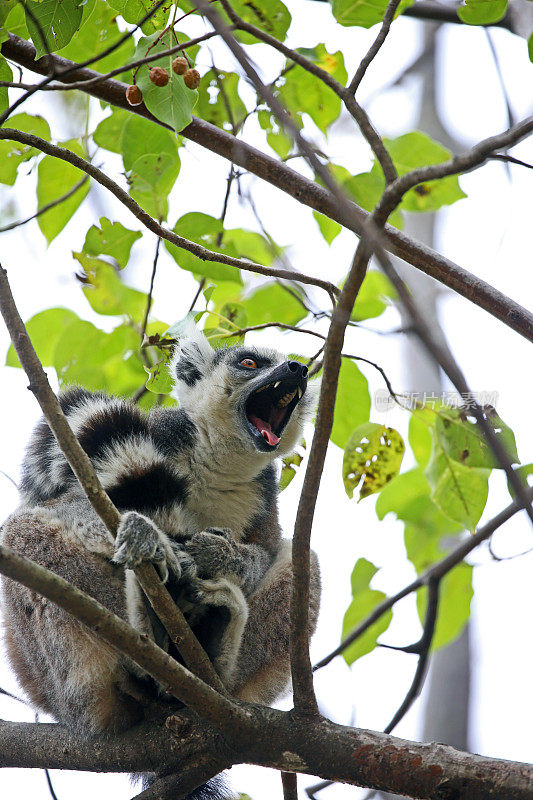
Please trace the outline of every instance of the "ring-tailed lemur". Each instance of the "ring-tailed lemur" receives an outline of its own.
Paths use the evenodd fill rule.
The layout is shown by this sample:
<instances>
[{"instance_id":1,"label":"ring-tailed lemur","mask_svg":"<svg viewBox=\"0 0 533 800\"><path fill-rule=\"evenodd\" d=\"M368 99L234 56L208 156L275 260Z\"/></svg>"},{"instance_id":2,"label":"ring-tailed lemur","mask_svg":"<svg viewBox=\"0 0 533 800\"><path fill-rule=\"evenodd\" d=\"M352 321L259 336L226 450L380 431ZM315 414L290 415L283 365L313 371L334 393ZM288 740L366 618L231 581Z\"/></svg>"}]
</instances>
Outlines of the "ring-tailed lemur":
<instances>
[{"instance_id":1,"label":"ring-tailed lemur","mask_svg":"<svg viewBox=\"0 0 533 800\"><path fill-rule=\"evenodd\" d=\"M61 575L169 649L163 628L148 610L131 568L143 559L154 560L175 601L180 605L230 691L242 699L270 704L287 688L289 679L289 607L291 575L291 544L282 541L277 512L277 487L274 458L294 448L312 404L304 365L268 349L242 346L214 351L201 333L183 341L172 364L180 407L156 410L147 415L127 401L73 387L61 396L61 405L79 441L92 460L103 485L122 515L115 546L81 490L44 419L39 423L28 446L21 485L22 503L4 525L2 542ZM8 655L20 683L36 706L83 732L124 729L144 715L138 685L148 683L137 669L55 605L8 578L3 581L3 607ZM315 628L320 592L318 568L313 555L310 625Z\"/></svg>"}]
</instances>

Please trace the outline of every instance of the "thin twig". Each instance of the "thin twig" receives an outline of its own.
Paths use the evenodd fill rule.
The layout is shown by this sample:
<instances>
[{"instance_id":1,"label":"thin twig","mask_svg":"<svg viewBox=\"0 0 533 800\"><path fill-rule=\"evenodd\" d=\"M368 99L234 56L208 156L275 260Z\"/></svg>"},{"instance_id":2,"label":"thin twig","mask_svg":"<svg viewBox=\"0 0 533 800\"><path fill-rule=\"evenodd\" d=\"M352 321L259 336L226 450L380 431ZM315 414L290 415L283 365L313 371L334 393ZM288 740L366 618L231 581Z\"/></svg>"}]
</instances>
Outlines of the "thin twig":
<instances>
[{"instance_id":1,"label":"thin twig","mask_svg":"<svg viewBox=\"0 0 533 800\"><path fill-rule=\"evenodd\" d=\"M143 322L141 328L141 337L140 335L141 345L144 340L150 311L152 303L152 297L157 266L159 255L161 239L159 236L157 239L153 263L149 289Z\"/></svg>"},{"instance_id":2,"label":"thin twig","mask_svg":"<svg viewBox=\"0 0 533 800\"><path fill-rule=\"evenodd\" d=\"M280 771L283 791L283 800L298 800L297 779L296 773Z\"/></svg>"},{"instance_id":3,"label":"thin twig","mask_svg":"<svg viewBox=\"0 0 533 800\"><path fill-rule=\"evenodd\" d=\"M388 35L392 23L401 0L390 0L384 15L379 33L366 54L361 61L348 87L348 91L355 95L360 84L370 64L379 51Z\"/></svg>"},{"instance_id":4,"label":"thin twig","mask_svg":"<svg viewBox=\"0 0 533 800\"><path fill-rule=\"evenodd\" d=\"M60 197L43 206L32 215L23 220L14 222L0 228L0 234L14 229L23 225L47 212L49 210L57 206L68 199L77 192L79 188L85 184L89 180L89 176L85 175L82 179L75 184L70 190Z\"/></svg>"},{"instance_id":5,"label":"thin twig","mask_svg":"<svg viewBox=\"0 0 533 800\"><path fill-rule=\"evenodd\" d=\"M314 667L315 671L329 664L331 660L341 653L367 630L388 610L394 606L397 602L423 586L428 585L430 580L442 578L456 566L461 563L468 554L483 542L487 540L497 529L523 508L521 504L515 500L492 519L452 550L440 561L430 567L407 586L395 594L378 604L340 644L337 648L318 662ZM529 488L528 496L533 501L533 488Z\"/></svg>"},{"instance_id":6,"label":"thin twig","mask_svg":"<svg viewBox=\"0 0 533 800\"><path fill-rule=\"evenodd\" d=\"M71 151L52 144L34 135L8 128L1 128L0 139L15 140L34 147L49 155L72 164L89 175L106 188L133 213L142 224L158 236L192 253L202 260L212 261L269 276L287 278L318 286L326 291L331 296L339 292L338 288L328 281L298 273L293 273L283 270L266 267L244 259L235 258L221 253L217 253L186 239L163 227L148 214L116 183L103 172Z\"/></svg>"}]
</instances>

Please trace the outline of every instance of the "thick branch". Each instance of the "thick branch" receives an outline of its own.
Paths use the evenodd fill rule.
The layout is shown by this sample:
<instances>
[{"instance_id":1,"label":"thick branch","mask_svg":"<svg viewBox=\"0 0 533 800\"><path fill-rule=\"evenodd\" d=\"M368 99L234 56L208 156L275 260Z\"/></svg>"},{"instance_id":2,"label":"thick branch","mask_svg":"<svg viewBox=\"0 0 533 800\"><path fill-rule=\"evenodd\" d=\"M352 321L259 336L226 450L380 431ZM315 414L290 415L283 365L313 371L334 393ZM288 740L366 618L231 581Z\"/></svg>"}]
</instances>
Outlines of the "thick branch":
<instances>
[{"instance_id":1,"label":"thick branch","mask_svg":"<svg viewBox=\"0 0 533 800\"><path fill-rule=\"evenodd\" d=\"M345 213L327 190L296 172L285 164L238 140L226 132L200 119L194 119L181 133L185 137L229 160L275 186L300 202L338 222L360 236L369 214L354 203L349 202L349 213ZM477 305L529 340L533 342L533 314L508 297L474 275L425 245L412 239L391 226L387 225L384 246L392 253ZM152 116L144 106L130 107L125 98L126 84L111 79L92 87L88 93L118 107L152 120L163 127L170 127ZM47 74L46 59L35 60L35 49L31 43L10 34L9 40L2 44L1 51L7 57L27 68L43 75ZM99 74L89 69L79 69L63 77L65 81L95 78ZM75 66L72 61L53 55L52 59L58 72Z\"/></svg>"},{"instance_id":2,"label":"thick branch","mask_svg":"<svg viewBox=\"0 0 533 800\"><path fill-rule=\"evenodd\" d=\"M202 758L215 751L224 765L246 763L315 775L323 778L430 800L533 800L533 768L529 765L464 753L442 744L415 743L377 732L340 726L324 719L296 718L290 713L252 705L246 707L251 722L250 731L232 740L230 752L222 736L200 720L190 720L186 733L173 736L166 730L153 725L132 729L119 737L81 741L60 726L0 722L0 766L52 767L104 771L128 771L153 770L157 763L163 764L166 772L178 772L190 763L199 764Z\"/></svg>"}]
</instances>

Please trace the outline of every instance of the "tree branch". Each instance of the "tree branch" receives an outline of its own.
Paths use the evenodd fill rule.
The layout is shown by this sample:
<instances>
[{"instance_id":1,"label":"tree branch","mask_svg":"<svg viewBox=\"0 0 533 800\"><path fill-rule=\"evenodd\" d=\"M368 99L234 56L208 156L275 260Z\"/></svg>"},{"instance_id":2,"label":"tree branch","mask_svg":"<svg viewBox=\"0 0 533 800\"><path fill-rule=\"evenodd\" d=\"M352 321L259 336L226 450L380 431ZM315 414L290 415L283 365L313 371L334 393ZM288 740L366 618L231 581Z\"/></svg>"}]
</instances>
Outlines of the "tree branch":
<instances>
[{"instance_id":1,"label":"tree branch","mask_svg":"<svg viewBox=\"0 0 533 800\"><path fill-rule=\"evenodd\" d=\"M120 736L95 737L89 740L82 740L59 725L0 722L0 766L48 767L110 772L155 771L162 766L164 773L178 773L192 762L197 770L200 761L213 752L220 758L216 768L245 763L319 776L323 778L427 800L533 800L533 769L530 765L465 753L438 743L415 743L380 733L338 725L320 717L312 720L265 707L245 705L250 722L249 729L228 742L212 726L192 717L183 733L169 734L169 729L152 724L130 729Z\"/></svg>"},{"instance_id":2,"label":"tree branch","mask_svg":"<svg viewBox=\"0 0 533 800\"><path fill-rule=\"evenodd\" d=\"M56 396L53 392L14 302L5 270L0 265L0 310L20 361L30 381L30 386L60 447L93 507L104 523L113 542L120 519L120 514L104 490L89 458L72 432ZM135 573L154 610L178 648L188 666L212 686L222 689L222 684L211 663L178 608L161 582L153 565L145 562L135 569Z\"/></svg>"},{"instance_id":3,"label":"tree branch","mask_svg":"<svg viewBox=\"0 0 533 800\"><path fill-rule=\"evenodd\" d=\"M183 136L245 169L273 185L305 205L329 217L360 236L369 214L350 200L347 212L339 208L335 198L323 187L299 174L283 163L241 141L215 126L194 117L192 123L180 132ZM533 342L533 314L490 285L422 243L415 240L387 224L384 246L392 253L477 305L529 340ZM118 107L151 120L163 127L171 128L153 117L144 105L131 108L125 98L126 84L108 79L89 89L88 93ZM10 34L9 39L1 45L1 51L8 58L37 73L47 74L45 59L35 60L35 49L30 42ZM89 79L99 75L92 70L79 68L72 62L54 54L50 56L64 80ZM74 70L65 76L66 69Z\"/></svg>"},{"instance_id":4,"label":"tree branch","mask_svg":"<svg viewBox=\"0 0 533 800\"><path fill-rule=\"evenodd\" d=\"M463 561L466 556L480 544L490 538L495 531L515 514L522 509L521 503L515 500L492 519L456 547L440 561L430 567L407 586L378 605L374 609L340 644L335 650L321 660L314 666L314 670L318 670L326 665L355 641L382 616L385 612L393 607L397 602L423 586L428 585L431 580L440 580L452 569ZM533 488L528 491L528 498L533 501Z\"/></svg>"},{"instance_id":5,"label":"tree branch","mask_svg":"<svg viewBox=\"0 0 533 800\"><path fill-rule=\"evenodd\" d=\"M30 221L40 216L68 199L89 180L86 174L82 179L75 184L70 190L61 196L40 208L32 215L22 220L13 222L0 228L0 233L3 233L24 225Z\"/></svg>"},{"instance_id":6,"label":"tree branch","mask_svg":"<svg viewBox=\"0 0 533 800\"><path fill-rule=\"evenodd\" d=\"M264 275L292 280L297 280L323 289L329 294L333 301L339 290L335 285L327 281L291 271L265 267L250 261L218 253L186 239L163 227L138 205L134 199L102 171L70 150L62 148L36 136L10 128L0 128L0 140L4 139L18 141L36 148L42 152L69 163L89 175L113 194L151 232L175 245L192 253L202 260L208 260Z\"/></svg>"}]
</instances>

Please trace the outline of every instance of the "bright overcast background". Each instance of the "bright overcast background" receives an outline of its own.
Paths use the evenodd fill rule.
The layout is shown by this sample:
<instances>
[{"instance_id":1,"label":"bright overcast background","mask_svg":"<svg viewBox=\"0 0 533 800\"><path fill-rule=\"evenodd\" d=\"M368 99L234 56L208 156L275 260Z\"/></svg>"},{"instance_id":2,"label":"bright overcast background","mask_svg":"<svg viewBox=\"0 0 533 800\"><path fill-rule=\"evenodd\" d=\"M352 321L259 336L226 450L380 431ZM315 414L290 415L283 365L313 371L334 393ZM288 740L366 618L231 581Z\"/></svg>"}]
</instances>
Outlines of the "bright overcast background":
<instances>
[{"instance_id":1,"label":"bright overcast background","mask_svg":"<svg viewBox=\"0 0 533 800\"><path fill-rule=\"evenodd\" d=\"M532 567L533 554L495 563L484 546L473 552L474 574L471 748L479 753L516 760L531 760ZM527 307L532 307L531 238L533 172L520 167L492 163L460 180L467 197L441 213L436 248ZM316 661L339 643L342 616L350 600L350 573L358 557L366 557L382 568L374 587L392 593L414 578L405 556L401 524L390 517L378 524L370 497L358 505L346 497L341 480L342 451L330 444L313 530L313 545L319 555L323 578L323 598L320 625L311 647ZM531 354L523 338L469 302L449 292L441 295L441 319L453 351L474 391L498 391L498 413L515 432L522 464L533 461L531 423ZM1 237L1 256L23 319L53 305L64 305L101 326L78 288L71 251L81 249L87 228L103 215L139 230L139 224L115 199L98 187L48 249L35 221ZM454 135L464 148L507 127L505 103L484 30L447 25L439 31L439 107ZM349 669L340 657L317 674L317 691L324 712L334 720L380 730L398 707L412 679L415 657L379 649ZM285 245L292 264L299 270L338 281L345 275L357 239L345 230L329 248L322 240L309 210L253 176L244 179L245 186L252 184L257 209L266 228L278 243ZM395 22L388 40L362 84L359 96L381 134L395 137L414 127L419 88L415 79L392 85L421 50L421 23L405 18ZM182 171L171 199L170 222L190 210L220 215L228 162L191 143L181 150ZM288 45L311 46L322 40L330 52L341 48L350 75L378 31L337 26L326 3L289 0L292 22ZM0 469L16 481L26 441L39 413L22 371L6 368L1 373L0 409L2 418ZM519 119L531 113L533 73L525 41L496 28L491 32L514 113ZM185 315L197 286L191 274L179 271L163 247L155 285L154 314L170 323ZM384 368L397 392L407 388L402 339L351 329L344 350L375 360ZM135 792L126 776L53 772L52 777L58 800L131 797ZM327 144L312 125L305 131L336 160L358 173L368 169L372 161L366 144L345 117L333 126ZM281 797L279 772L239 766L229 773L233 787L259 800ZM43 771L3 770L0 774L0 796L47 798L48 792ZM22 110L46 115L55 138L65 139L79 132L54 93L31 99ZM35 170L15 190L0 188L2 220L26 217L35 210ZM400 603L383 641L401 646L416 640L420 633L412 596ZM525 514L514 518L495 535L494 548L501 555L512 555L533 546ZM148 231L132 251L136 256L125 276L127 283L147 290L156 240ZM284 535L291 536L301 475L280 498ZM276 344L281 350L314 352L303 336L270 332L256 340ZM493 474L484 522L510 502L503 478ZM268 81L277 75L282 60L262 44L249 50ZM257 227L249 208L233 196L227 218L228 227ZM423 695L394 733L405 738L419 738ZM0 718L33 721L33 711L0 695ZM17 506L17 493L9 481L0 474L0 521ZM408 414L396 411L380 413L372 409L372 420L392 425L407 435ZM124 185L120 157L101 152L94 161ZM321 793L321 799L364 796L363 790L337 785ZM1 653L0 688L16 693L20 690ZM210 41L218 68L234 69L234 63L222 45ZM399 326L399 314L391 307L373 326L386 331ZM533 143L523 142L512 153L533 163ZM384 387L376 373L363 366L373 392ZM249 128L246 140L266 150L261 134ZM0 324L0 360L9 344L5 328ZM199 20L181 28L192 35L203 31ZM203 72L211 65L206 51L198 66ZM94 100L94 126L104 114ZM312 778L299 777L300 790L312 783Z\"/></svg>"}]
</instances>

